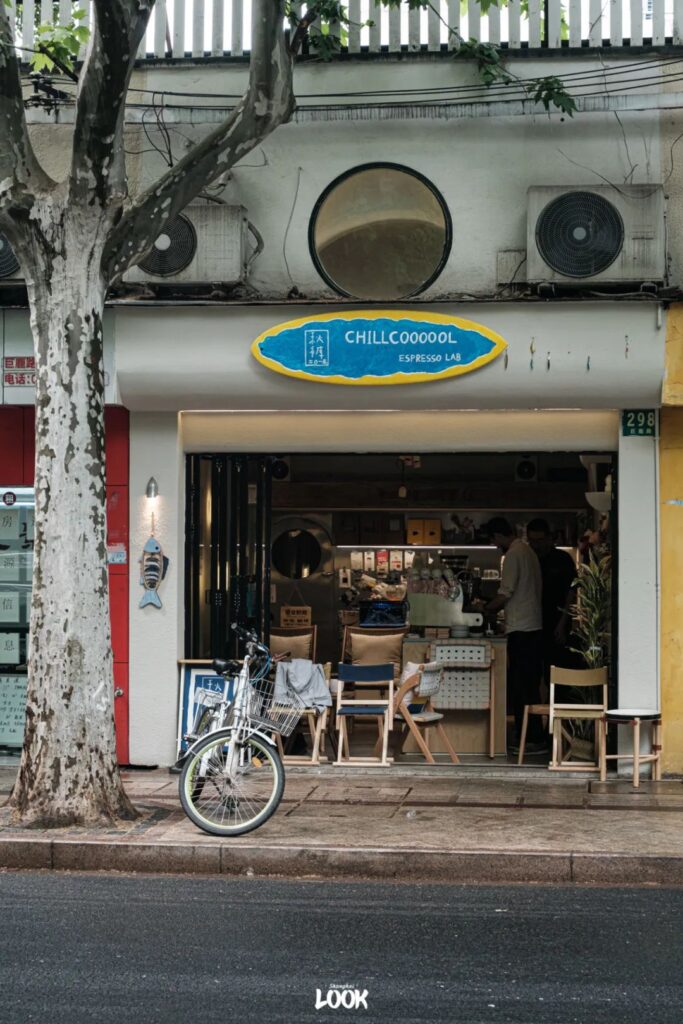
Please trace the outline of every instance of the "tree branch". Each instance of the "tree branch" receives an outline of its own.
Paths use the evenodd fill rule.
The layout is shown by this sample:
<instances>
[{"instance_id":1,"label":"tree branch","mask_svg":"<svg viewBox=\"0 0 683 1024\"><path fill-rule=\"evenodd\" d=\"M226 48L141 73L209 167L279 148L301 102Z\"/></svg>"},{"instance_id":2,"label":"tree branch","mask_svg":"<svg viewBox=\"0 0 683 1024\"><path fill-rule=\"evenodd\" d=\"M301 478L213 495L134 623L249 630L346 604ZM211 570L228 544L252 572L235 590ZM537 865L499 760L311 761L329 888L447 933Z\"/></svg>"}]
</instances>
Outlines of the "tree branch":
<instances>
[{"instance_id":1,"label":"tree branch","mask_svg":"<svg viewBox=\"0 0 683 1024\"><path fill-rule=\"evenodd\" d=\"M71 193L75 198L94 197L104 208L115 198L125 199L127 193L123 133L125 101L139 45L144 35L155 0L94 0L95 17L84 65L79 81L75 122L71 176Z\"/></svg>"},{"instance_id":2,"label":"tree branch","mask_svg":"<svg viewBox=\"0 0 683 1024\"><path fill-rule=\"evenodd\" d=\"M112 232L106 245L103 260L103 273L108 280L118 277L130 266L138 262L150 249L167 224L201 191L258 145L275 128L289 119L293 111L292 58L287 49L284 30L284 0L254 0L249 84L246 92L231 115L135 201Z\"/></svg>"},{"instance_id":3,"label":"tree branch","mask_svg":"<svg viewBox=\"0 0 683 1024\"><path fill-rule=\"evenodd\" d=\"M18 64L14 46L13 28L8 10L4 3L0 0L0 212L7 213L11 204L30 205L31 197L36 188L47 187L52 183L38 163L29 140L24 110L24 104Z\"/></svg>"}]
</instances>

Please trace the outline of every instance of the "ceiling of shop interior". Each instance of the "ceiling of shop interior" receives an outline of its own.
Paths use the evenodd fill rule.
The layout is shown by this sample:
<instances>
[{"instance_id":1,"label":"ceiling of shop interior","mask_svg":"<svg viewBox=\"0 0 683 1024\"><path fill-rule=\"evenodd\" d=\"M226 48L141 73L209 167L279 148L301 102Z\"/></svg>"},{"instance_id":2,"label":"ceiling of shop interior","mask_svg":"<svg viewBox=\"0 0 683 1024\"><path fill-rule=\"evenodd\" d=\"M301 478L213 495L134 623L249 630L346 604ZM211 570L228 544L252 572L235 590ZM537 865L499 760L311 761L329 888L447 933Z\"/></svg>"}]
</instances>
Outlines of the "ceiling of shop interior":
<instances>
[{"instance_id":1,"label":"ceiling of shop interior","mask_svg":"<svg viewBox=\"0 0 683 1024\"><path fill-rule=\"evenodd\" d=\"M545 454L521 453L517 455L421 455L419 468L407 467L397 455L295 455L287 458L289 473L287 480L273 480L273 507L283 509L378 509L452 508L471 509L580 509L586 507L587 473L576 454ZM534 480L520 480L517 473L520 461L538 468ZM398 487L406 486L406 498L400 498Z\"/></svg>"}]
</instances>

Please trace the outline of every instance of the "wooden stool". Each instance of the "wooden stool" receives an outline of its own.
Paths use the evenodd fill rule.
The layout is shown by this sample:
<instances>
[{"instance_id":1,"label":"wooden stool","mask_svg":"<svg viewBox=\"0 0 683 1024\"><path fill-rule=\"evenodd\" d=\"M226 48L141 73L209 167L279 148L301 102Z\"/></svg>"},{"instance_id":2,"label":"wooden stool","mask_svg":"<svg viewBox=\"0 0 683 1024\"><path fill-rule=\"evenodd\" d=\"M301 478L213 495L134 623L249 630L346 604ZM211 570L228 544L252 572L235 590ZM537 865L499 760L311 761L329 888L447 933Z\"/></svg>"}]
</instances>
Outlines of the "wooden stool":
<instances>
[{"instance_id":1,"label":"wooden stool","mask_svg":"<svg viewBox=\"0 0 683 1024\"><path fill-rule=\"evenodd\" d=\"M640 764L652 764L652 780L658 782L661 778L661 730L662 726L661 713L650 709L608 709L599 722L600 739L599 743L600 759L600 781L606 781L607 760L631 760L633 764L633 786L638 789L640 782ZM606 754L606 746L607 726L612 723L630 725L633 732L633 754ZM647 754L640 754L640 730L641 722L651 723L652 729L651 752Z\"/></svg>"}]
</instances>

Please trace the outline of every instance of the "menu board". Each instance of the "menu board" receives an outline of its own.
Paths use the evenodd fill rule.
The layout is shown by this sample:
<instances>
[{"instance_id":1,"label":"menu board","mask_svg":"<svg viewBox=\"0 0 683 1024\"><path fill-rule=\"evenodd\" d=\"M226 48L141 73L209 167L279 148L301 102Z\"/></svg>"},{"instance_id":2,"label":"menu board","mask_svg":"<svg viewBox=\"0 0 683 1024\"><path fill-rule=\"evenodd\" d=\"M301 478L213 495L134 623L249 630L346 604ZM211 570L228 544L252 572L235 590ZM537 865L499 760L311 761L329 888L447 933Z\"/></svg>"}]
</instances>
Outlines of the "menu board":
<instances>
[{"instance_id":1,"label":"menu board","mask_svg":"<svg viewBox=\"0 0 683 1024\"><path fill-rule=\"evenodd\" d=\"M13 747L22 745L23 740L26 700L26 694L27 680L25 675L0 675L0 746L6 746Z\"/></svg>"}]
</instances>

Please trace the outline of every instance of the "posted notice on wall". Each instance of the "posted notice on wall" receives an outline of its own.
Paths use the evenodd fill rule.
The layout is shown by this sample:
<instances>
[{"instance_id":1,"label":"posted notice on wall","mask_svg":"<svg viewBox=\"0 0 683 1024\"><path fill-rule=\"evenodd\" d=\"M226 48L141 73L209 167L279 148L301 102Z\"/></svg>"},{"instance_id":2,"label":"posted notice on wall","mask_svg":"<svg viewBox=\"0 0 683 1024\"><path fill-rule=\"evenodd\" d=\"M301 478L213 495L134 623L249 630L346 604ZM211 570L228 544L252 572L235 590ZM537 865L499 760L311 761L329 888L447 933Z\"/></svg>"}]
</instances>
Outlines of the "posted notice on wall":
<instances>
[{"instance_id":1,"label":"posted notice on wall","mask_svg":"<svg viewBox=\"0 0 683 1024\"><path fill-rule=\"evenodd\" d=\"M20 529L21 525L20 518L20 510L17 508L0 508L0 542L11 541L18 541L20 538Z\"/></svg>"},{"instance_id":2,"label":"posted notice on wall","mask_svg":"<svg viewBox=\"0 0 683 1024\"><path fill-rule=\"evenodd\" d=\"M0 746L21 746L23 741L26 699L27 679L26 675L0 675Z\"/></svg>"},{"instance_id":3,"label":"posted notice on wall","mask_svg":"<svg viewBox=\"0 0 683 1024\"><path fill-rule=\"evenodd\" d=\"M0 664L7 664L12 665L20 663L20 633L0 632Z\"/></svg>"},{"instance_id":4,"label":"posted notice on wall","mask_svg":"<svg viewBox=\"0 0 683 1024\"><path fill-rule=\"evenodd\" d=\"M0 552L0 582L19 582L21 574L20 574L22 555L18 552Z\"/></svg>"},{"instance_id":5,"label":"posted notice on wall","mask_svg":"<svg viewBox=\"0 0 683 1024\"><path fill-rule=\"evenodd\" d=\"M20 596L19 592L5 591L0 590L0 624L19 624L21 613L20 606Z\"/></svg>"}]
</instances>

